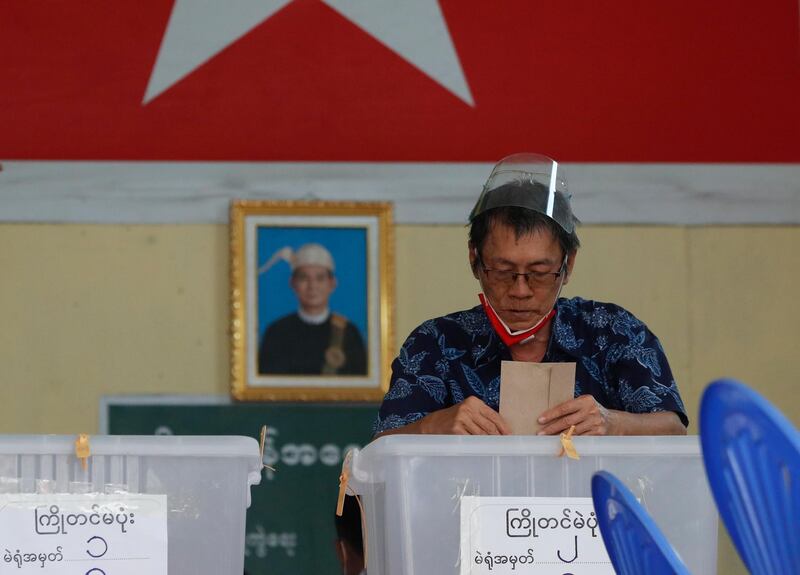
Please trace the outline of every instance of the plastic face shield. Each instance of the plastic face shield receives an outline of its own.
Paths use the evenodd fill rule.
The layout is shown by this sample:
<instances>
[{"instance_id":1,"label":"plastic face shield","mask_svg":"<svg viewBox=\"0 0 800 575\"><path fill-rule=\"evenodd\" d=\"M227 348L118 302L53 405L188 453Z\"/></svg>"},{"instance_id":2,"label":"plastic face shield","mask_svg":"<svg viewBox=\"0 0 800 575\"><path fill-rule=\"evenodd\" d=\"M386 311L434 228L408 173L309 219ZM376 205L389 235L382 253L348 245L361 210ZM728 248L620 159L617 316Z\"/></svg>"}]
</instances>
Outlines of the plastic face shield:
<instances>
[{"instance_id":1,"label":"plastic face shield","mask_svg":"<svg viewBox=\"0 0 800 575\"><path fill-rule=\"evenodd\" d=\"M562 227L568 234L573 232L577 221L571 209L565 174L556 161L543 155L528 153L521 153L506 157L495 165L469 218L470 222L485 211L499 207L519 207L533 210L549 217Z\"/></svg>"}]
</instances>

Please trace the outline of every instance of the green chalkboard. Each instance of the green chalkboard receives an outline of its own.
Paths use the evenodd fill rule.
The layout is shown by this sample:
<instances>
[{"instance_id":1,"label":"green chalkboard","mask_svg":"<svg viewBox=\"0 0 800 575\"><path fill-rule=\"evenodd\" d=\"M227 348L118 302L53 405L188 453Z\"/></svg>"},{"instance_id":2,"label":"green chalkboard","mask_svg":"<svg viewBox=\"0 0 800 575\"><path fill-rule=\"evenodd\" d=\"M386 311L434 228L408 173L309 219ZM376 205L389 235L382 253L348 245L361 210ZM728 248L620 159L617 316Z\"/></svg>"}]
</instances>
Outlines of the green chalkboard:
<instances>
[{"instance_id":1,"label":"green chalkboard","mask_svg":"<svg viewBox=\"0 0 800 575\"><path fill-rule=\"evenodd\" d=\"M333 520L343 453L351 446L362 446L369 441L378 406L373 404L234 404L220 398L203 400L175 397L121 398L105 398L101 412L101 432L113 434L238 435L257 437L262 425L270 427L264 461L277 469L274 473L266 471L261 484L252 488L252 504L247 513L246 568L248 575L339 575L341 571L334 551L335 532Z\"/></svg>"}]
</instances>

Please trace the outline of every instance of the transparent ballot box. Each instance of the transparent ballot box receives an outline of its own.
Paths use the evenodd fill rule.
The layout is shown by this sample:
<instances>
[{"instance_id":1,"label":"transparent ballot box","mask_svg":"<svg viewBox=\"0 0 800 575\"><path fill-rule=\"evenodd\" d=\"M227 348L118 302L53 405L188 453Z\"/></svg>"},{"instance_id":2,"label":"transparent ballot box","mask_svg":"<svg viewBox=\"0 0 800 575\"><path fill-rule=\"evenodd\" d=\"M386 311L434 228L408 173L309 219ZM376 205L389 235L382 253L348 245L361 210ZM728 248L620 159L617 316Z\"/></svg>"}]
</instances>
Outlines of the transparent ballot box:
<instances>
[{"instance_id":1,"label":"transparent ballot box","mask_svg":"<svg viewBox=\"0 0 800 575\"><path fill-rule=\"evenodd\" d=\"M77 446L75 436L36 436L0 436L0 534L5 546L0 552L0 571L55 573L75 564L75 573L137 573L180 575L242 575L244 566L246 508L250 506L250 487L260 482L262 464L258 442L253 438L233 436L90 436Z\"/></svg>"},{"instance_id":2,"label":"transparent ballot box","mask_svg":"<svg viewBox=\"0 0 800 575\"><path fill-rule=\"evenodd\" d=\"M390 435L377 440L351 455L349 466L349 487L362 498L366 527L367 569L370 575L442 575L485 572L464 570L461 561L479 562L473 556L460 558L463 541L461 507L471 509L476 496L506 503L517 498L591 498L591 476L598 470L611 471L634 492L694 575L716 574L718 515L706 481L698 437L577 437L573 439L580 460L558 457L562 445L557 437L517 436L497 437ZM523 559L516 565L494 565L491 573L538 573ZM522 524L512 522L495 530L501 535L516 536L510 530ZM557 573L609 572L578 567ZM531 538L532 556L537 554L536 546Z\"/></svg>"}]
</instances>

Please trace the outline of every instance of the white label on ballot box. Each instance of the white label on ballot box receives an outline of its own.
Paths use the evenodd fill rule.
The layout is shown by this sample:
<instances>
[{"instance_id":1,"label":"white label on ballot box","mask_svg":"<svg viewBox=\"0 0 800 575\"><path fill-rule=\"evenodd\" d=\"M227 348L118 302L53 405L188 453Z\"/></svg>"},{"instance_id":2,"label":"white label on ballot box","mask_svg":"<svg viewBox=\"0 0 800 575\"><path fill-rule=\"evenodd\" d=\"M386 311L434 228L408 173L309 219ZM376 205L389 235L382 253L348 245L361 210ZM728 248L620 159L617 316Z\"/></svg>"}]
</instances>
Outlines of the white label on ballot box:
<instances>
[{"instance_id":1,"label":"white label on ballot box","mask_svg":"<svg viewBox=\"0 0 800 575\"><path fill-rule=\"evenodd\" d=\"M591 498L509 497L486 497L466 496L461 499L461 548L460 575L502 574L571 575L614 575L614 571L600 534Z\"/></svg>"},{"instance_id":2,"label":"white label on ballot box","mask_svg":"<svg viewBox=\"0 0 800 575\"><path fill-rule=\"evenodd\" d=\"M33 573L44 575L76 574L83 575L167 575L167 495L129 494L101 494L0 494L0 574Z\"/></svg>"}]
</instances>

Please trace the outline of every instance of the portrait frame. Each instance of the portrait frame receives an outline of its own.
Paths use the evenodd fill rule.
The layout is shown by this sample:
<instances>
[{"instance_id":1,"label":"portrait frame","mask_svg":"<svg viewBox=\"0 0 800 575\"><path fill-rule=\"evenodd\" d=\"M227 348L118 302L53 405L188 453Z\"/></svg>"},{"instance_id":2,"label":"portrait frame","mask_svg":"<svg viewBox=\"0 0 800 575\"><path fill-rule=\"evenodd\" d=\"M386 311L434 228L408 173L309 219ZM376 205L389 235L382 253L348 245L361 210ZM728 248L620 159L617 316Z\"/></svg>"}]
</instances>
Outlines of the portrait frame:
<instances>
[{"instance_id":1,"label":"portrait frame","mask_svg":"<svg viewBox=\"0 0 800 575\"><path fill-rule=\"evenodd\" d=\"M313 200L232 200L230 208L230 277L231 395L238 401L380 401L388 388L389 372L393 352L394 290L394 256L392 204L388 202L344 202ZM346 319L348 336L353 341L352 331L360 335L364 350L350 345L341 356L362 358L355 368L344 364L345 373L332 373L326 368L323 373L274 373L269 352L269 342L280 342L281 351L288 341L293 346L319 339L306 336L306 332L282 331L283 336L267 335L268 329L278 330L292 322L291 329L304 317L294 282L295 265L302 250L311 245L324 246L334 265L335 288L330 296L328 330L335 316ZM305 347L280 356L318 358ZM327 348L322 360L325 368L330 367ZM345 362L340 357L333 365Z\"/></svg>"}]
</instances>

